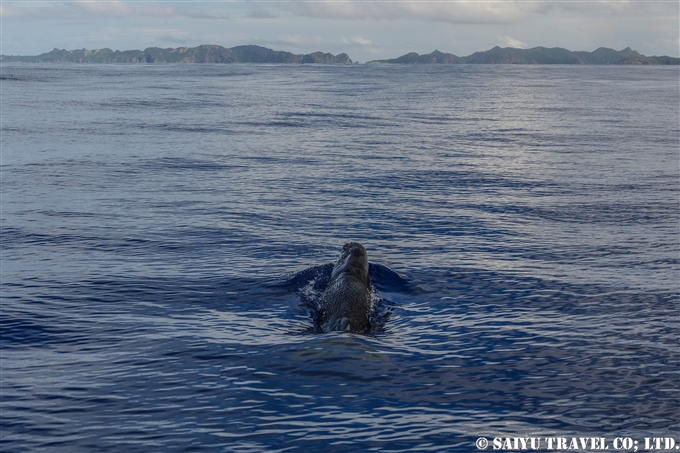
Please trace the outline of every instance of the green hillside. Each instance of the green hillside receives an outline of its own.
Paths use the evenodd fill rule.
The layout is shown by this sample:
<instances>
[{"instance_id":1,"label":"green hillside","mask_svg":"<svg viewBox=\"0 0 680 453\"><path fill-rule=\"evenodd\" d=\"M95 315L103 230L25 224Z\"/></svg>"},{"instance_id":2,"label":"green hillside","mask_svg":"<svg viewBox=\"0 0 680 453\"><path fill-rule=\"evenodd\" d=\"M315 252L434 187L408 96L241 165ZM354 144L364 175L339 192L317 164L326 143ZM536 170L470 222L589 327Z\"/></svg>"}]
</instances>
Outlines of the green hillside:
<instances>
[{"instance_id":1,"label":"green hillside","mask_svg":"<svg viewBox=\"0 0 680 453\"><path fill-rule=\"evenodd\" d=\"M35 56L0 56L0 61L7 62L92 63L290 63L352 64L352 60L344 52L336 56L329 53L317 52L311 54L301 55L283 51L277 51L260 46L248 45L230 48L214 45L202 45L194 48L163 48L153 47L143 50L113 51L107 48L92 50L83 49L67 51L68 50L55 49L50 52Z\"/></svg>"},{"instance_id":2,"label":"green hillside","mask_svg":"<svg viewBox=\"0 0 680 453\"><path fill-rule=\"evenodd\" d=\"M409 53L394 59L369 61L369 63L410 64L544 64L595 64L599 65L610 64L679 64L680 59L666 56L660 57L646 57L629 48L619 51L601 47L592 52L582 51L572 51L562 48L553 48L537 47L529 49L503 48L497 46L487 51L477 52L465 57L459 57L453 54L443 53L436 50L429 55L420 55L414 52Z\"/></svg>"}]
</instances>

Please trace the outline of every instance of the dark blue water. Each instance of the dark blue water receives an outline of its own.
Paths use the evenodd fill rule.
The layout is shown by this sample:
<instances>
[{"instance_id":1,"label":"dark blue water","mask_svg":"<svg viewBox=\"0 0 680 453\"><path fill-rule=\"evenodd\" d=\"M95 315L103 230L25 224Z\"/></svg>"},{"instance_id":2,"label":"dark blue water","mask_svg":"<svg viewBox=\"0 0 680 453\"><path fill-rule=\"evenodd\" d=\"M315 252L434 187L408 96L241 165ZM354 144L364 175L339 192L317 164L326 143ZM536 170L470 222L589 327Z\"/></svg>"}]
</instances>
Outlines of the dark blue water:
<instances>
[{"instance_id":1,"label":"dark blue water","mask_svg":"<svg viewBox=\"0 0 680 453\"><path fill-rule=\"evenodd\" d=\"M678 68L515 66L339 67L222 65L106 66L4 64L2 70L2 327L0 448L4 452L140 452L213 451L236 452L475 451L474 442L479 436L674 436L680 427L679 202L679 77ZM368 250L381 325L369 335L315 332L310 310L318 296L318 267L336 260L344 241L360 241Z\"/></svg>"}]
</instances>

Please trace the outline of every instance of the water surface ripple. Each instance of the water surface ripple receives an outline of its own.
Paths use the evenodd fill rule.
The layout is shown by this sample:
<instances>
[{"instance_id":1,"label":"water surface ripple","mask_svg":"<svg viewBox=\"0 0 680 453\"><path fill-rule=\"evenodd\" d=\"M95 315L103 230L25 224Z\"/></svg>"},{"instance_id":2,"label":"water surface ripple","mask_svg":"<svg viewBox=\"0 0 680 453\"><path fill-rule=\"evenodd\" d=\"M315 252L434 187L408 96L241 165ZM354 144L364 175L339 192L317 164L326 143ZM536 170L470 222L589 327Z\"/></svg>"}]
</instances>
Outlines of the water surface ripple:
<instances>
[{"instance_id":1,"label":"water surface ripple","mask_svg":"<svg viewBox=\"0 0 680 453\"><path fill-rule=\"evenodd\" d=\"M479 436L530 436L667 437L680 430L679 202L679 88L677 67L445 66L55 65L5 64L2 69L2 356L0 448L9 452L127 452L222 451L227 452L474 451ZM370 334L315 333L308 309L318 295L313 269L332 263L347 240L361 241L367 248L385 325Z\"/></svg>"}]
</instances>

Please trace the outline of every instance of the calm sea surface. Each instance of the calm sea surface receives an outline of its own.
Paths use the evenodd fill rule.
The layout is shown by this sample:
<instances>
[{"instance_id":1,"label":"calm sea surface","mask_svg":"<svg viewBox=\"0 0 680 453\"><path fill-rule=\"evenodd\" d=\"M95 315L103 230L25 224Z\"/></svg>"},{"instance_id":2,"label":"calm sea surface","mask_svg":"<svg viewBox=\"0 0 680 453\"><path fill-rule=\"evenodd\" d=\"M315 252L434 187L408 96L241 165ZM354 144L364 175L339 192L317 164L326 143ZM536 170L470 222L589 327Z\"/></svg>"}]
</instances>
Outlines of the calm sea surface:
<instances>
[{"instance_id":1,"label":"calm sea surface","mask_svg":"<svg viewBox=\"0 0 680 453\"><path fill-rule=\"evenodd\" d=\"M680 418L679 72L677 67L470 66L4 65L2 69L1 446L2 452L402 452L472 452L478 437L550 436L647 437L678 437ZM311 316L329 266L347 240L360 241L368 250L377 297L372 334L315 333Z\"/></svg>"}]
</instances>

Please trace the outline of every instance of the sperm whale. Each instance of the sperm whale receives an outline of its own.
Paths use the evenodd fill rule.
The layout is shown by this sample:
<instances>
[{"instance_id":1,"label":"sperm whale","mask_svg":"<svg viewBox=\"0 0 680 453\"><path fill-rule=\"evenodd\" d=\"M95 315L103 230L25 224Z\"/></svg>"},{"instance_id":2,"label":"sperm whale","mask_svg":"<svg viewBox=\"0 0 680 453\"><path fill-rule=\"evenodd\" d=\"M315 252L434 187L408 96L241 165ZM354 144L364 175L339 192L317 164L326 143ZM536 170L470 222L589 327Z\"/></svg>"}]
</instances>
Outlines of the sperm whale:
<instances>
[{"instance_id":1,"label":"sperm whale","mask_svg":"<svg viewBox=\"0 0 680 453\"><path fill-rule=\"evenodd\" d=\"M351 242L344 245L341 255L333 269L329 283L320 300L320 324L323 331L346 331L360 333L368 332L370 326L371 296L371 288L369 276L369 266L366 250L360 243Z\"/></svg>"}]
</instances>

